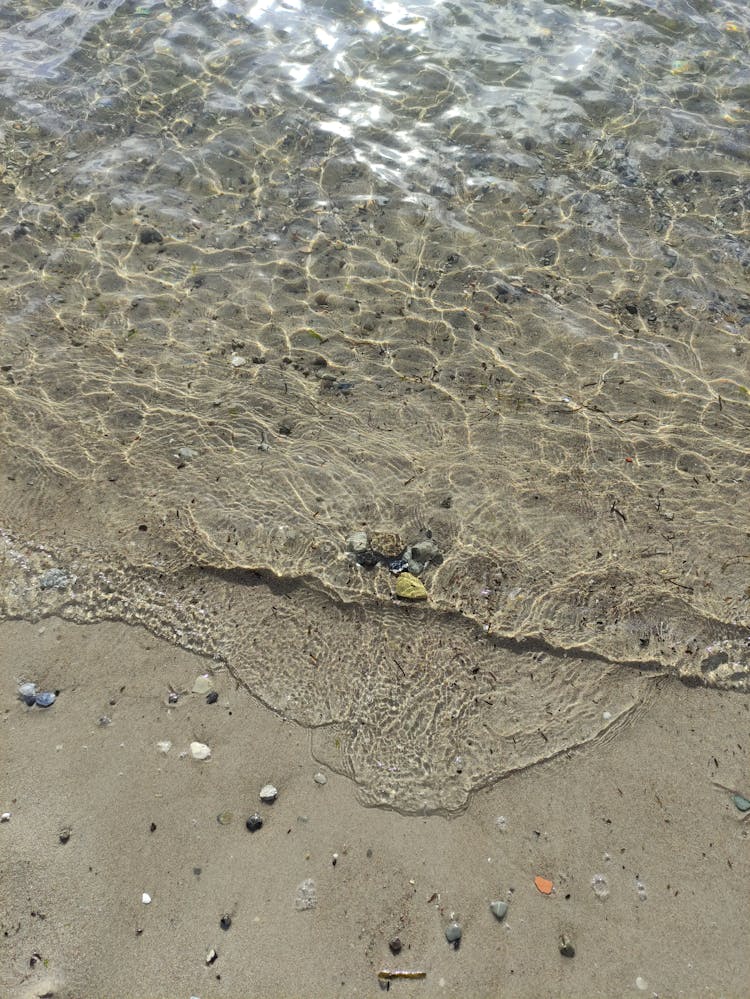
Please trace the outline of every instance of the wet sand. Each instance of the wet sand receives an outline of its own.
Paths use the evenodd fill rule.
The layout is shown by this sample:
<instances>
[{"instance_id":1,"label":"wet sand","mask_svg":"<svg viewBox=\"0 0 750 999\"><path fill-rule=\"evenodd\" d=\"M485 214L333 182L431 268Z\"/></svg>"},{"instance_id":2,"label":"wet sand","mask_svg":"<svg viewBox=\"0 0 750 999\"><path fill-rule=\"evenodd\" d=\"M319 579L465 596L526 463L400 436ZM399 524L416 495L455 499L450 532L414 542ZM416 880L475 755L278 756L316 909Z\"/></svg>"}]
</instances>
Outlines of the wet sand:
<instances>
[{"instance_id":1,"label":"wet sand","mask_svg":"<svg viewBox=\"0 0 750 999\"><path fill-rule=\"evenodd\" d=\"M611 738L513 776L473 796L467 811L455 817L408 817L359 805L352 782L329 771L324 786L312 779L322 766L311 756L309 733L266 709L222 671L216 673L217 704L189 692L169 706L168 685L185 692L213 664L123 624L72 625L53 618L37 623L2 623L2 778L0 810L13 813L0 827L0 869L3 901L0 990L6 997L319 997L378 996L381 969L422 970L425 979L392 981L391 991L400 996L745 996L750 978L749 823L741 823L730 798L712 782L748 787L748 697L687 687L670 680L630 724ZM28 679L61 693L52 709L26 708L16 697L17 681ZM295 909L296 886L309 877L316 882L317 908ZM459 950L449 947L443 932L454 911L464 930ZM192 740L210 745L212 759L199 763L188 754ZM509 900L508 916L499 924L487 908L492 899ZM262 805L257 792L270 780L280 791L274 805ZM600 900L590 886L594 875L605 876L610 896ZM244 819L257 809L265 821L258 833L247 832ZM554 893L546 898L533 885L537 874L554 881ZM576 946L574 958L562 957L557 947L562 933ZM403 951L393 958L387 943L398 935ZM223 811L234 813L228 825L216 821ZM163 739L173 744L165 755L156 746ZM232 916L229 930L219 927L224 914Z\"/></svg>"}]
</instances>

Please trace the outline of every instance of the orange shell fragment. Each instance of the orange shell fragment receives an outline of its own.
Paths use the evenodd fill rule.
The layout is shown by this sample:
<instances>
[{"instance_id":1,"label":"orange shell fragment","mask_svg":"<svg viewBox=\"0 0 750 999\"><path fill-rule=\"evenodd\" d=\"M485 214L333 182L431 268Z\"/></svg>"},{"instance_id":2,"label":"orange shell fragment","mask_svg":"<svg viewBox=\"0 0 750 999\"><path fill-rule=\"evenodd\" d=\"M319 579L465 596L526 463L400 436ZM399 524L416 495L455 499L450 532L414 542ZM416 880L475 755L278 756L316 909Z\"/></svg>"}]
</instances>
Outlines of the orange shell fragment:
<instances>
[{"instance_id":1,"label":"orange shell fragment","mask_svg":"<svg viewBox=\"0 0 750 999\"><path fill-rule=\"evenodd\" d=\"M540 876L534 877L534 883L537 889L544 895L550 895L554 888L553 882Z\"/></svg>"}]
</instances>

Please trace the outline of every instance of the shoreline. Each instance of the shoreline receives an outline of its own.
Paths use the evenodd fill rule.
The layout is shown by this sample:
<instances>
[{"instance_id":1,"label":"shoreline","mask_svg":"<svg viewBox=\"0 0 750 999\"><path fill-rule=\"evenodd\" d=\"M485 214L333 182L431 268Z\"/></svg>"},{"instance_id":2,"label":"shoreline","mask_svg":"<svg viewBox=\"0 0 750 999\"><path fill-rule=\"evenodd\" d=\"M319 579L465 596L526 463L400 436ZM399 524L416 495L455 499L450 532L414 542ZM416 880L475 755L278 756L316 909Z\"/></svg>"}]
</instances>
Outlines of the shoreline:
<instances>
[{"instance_id":1,"label":"shoreline","mask_svg":"<svg viewBox=\"0 0 750 999\"><path fill-rule=\"evenodd\" d=\"M168 688L186 692L213 664L128 625L75 625L50 617L40 622L2 622L4 773L0 805L12 818L1 824L4 950L0 986L11 997L219 997L374 996L380 994L379 970L425 971L424 980L393 979L389 989L406 997L709 995L742 996L750 978L747 838L750 830L716 782L739 787L748 771L749 698L665 681L650 705L610 737L521 772L473 794L466 811L452 817L415 817L359 805L352 781L327 770L325 785L313 779L323 768L310 754L310 733L266 709L221 669L212 677L219 700L210 706L202 694L185 694L169 706ZM21 677L62 692L52 708L27 708L16 697ZM317 906L303 912L294 906L299 884L314 880ZM454 951L443 934L454 913L462 927L461 947ZM262 804L258 791L270 781L280 790L275 804ZM191 759L190 742L210 745L210 760ZM502 923L488 909L492 899L509 902ZM553 881L553 894L544 897L533 883L537 876ZM250 834L244 820L257 811L264 827ZM596 897L591 880L604 877L608 898ZM558 951L563 934L576 948L572 959ZM396 936L404 947L396 958L387 945ZM216 818L225 811L234 817L224 826ZM166 754L156 744L171 741Z\"/></svg>"}]
</instances>

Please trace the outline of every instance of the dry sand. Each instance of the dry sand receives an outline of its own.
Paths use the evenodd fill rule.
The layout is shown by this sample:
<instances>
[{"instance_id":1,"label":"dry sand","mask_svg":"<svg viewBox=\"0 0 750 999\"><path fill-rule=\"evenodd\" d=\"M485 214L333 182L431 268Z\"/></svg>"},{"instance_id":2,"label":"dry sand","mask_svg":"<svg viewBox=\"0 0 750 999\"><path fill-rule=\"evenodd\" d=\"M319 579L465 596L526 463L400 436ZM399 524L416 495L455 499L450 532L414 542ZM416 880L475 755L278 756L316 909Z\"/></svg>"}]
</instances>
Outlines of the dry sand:
<instances>
[{"instance_id":1,"label":"dry sand","mask_svg":"<svg viewBox=\"0 0 750 999\"><path fill-rule=\"evenodd\" d=\"M298 997L379 996L381 968L424 970L423 981L394 981L389 989L399 997L571 996L750 996L750 822L741 822L729 795L711 782L748 788L749 698L683 687L666 679L648 709L613 738L515 776L474 796L467 811L456 817L412 817L360 807L352 782L329 771L325 786L312 780L320 767L309 753L309 734L258 704L223 671L214 676L219 702L209 706L203 695L185 694L173 707L167 703L168 685L186 691L212 664L123 624L79 626L53 620L1 624L2 701L0 810L13 813L0 827L2 898L1 995L11 997ZM16 684L25 678L61 692L52 709L28 708L16 698ZM317 883L317 908L296 911L296 886L309 877ZM461 947L454 951L443 932L454 910L464 927ZM211 746L212 759L200 763L185 754L194 739ZM280 789L275 805L261 805L257 792L270 780ZM491 899L509 899L508 915L500 924L487 908ZM605 875L610 897L597 899L590 884L596 874ZM536 874L552 879L556 891L546 898L533 885ZM557 943L564 932L577 948L574 958L561 957ZM244 820L258 809L264 828L251 835ZM396 959L387 941L398 934L404 947ZM227 826L216 821L224 810L235 816ZM166 756L156 748L161 739L173 743ZM222 914L231 914L231 928L219 928Z\"/></svg>"}]
</instances>

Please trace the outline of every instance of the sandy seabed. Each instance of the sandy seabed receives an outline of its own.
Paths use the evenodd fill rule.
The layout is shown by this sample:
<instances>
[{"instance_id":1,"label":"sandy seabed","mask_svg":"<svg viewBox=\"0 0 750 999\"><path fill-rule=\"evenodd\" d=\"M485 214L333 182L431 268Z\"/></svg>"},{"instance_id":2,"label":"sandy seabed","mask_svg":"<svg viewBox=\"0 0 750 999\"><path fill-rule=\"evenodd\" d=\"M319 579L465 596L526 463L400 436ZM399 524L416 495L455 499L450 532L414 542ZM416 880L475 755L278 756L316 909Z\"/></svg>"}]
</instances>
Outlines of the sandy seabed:
<instances>
[{"instance_id":1,"label":"sandy seabed","mask_svg":"<svg viewBox=\"0 0 750 999\"><path fill-rule=\"evenodd\" d=\"M351 780L328 771L325 785L312 779L323 768L311 755L309 733L263 707L221 669L213 675L218 702L188 691L214 664L123 624L73 625L54 618L37 623L8 622L1 624L2 700L0 810L12 816L0 825L1 922L0 993L7 997L211 999L378 996L382 970L424 971L424 979L391 981L390 992L408 997L747 996L750 992L750 822L742 823L729 795L713 782L747 791L750 703L748 696L688 688L667 679L647 709L614 737L521 773L474 795L464 814L415 818L360 806ZM52 709L27 708L16 696L21 679L61 692ZM318 905L304 912L295 907L298 885L314 880ZM443 935L453 913L463 927L461 946L454 951ZM189 755L193 740L210 745L212 758L199 763ZM274 805L260 803L258 790L270 781L280 790ZM248 833L244 819L257 810L265 822L258 832ZM488 909L495 898L510 902L502 923ZM536 875L552 880L555 891L546 897L533 885ZM602 875L609 895L602 900L591 888L594 876ZM572 959L558 951L563 934L576 948ZM403 943L397 958L388 949L394 936ZM170 706L169 687L184 693Z\"/></svg>"}]
</instances>

